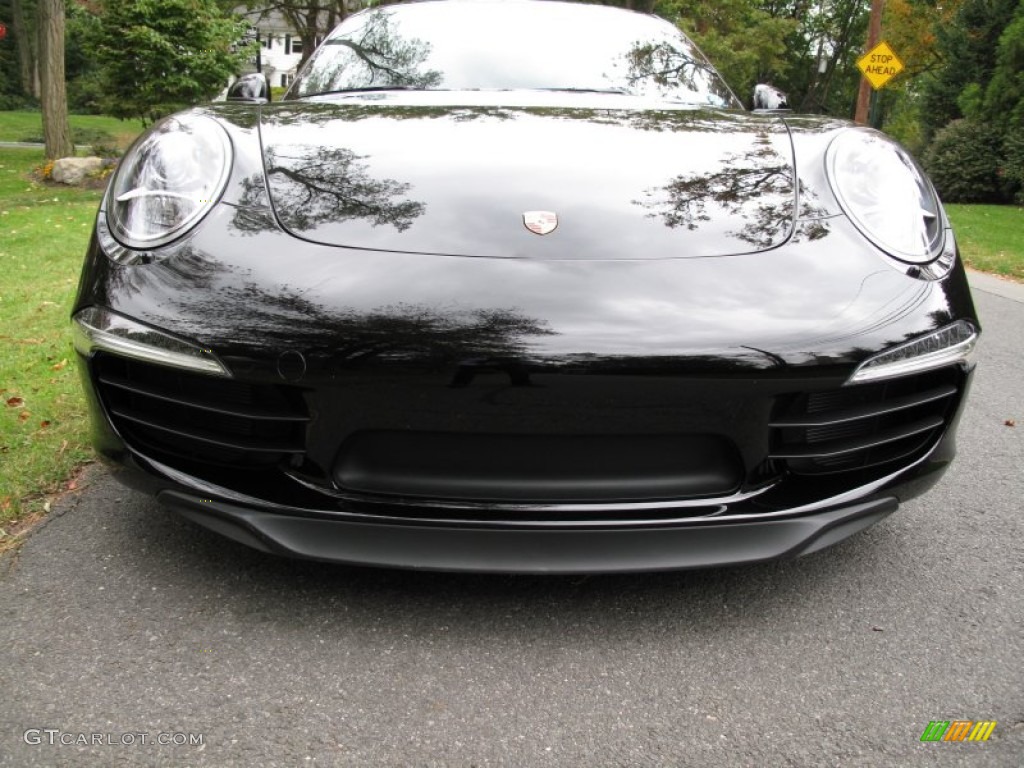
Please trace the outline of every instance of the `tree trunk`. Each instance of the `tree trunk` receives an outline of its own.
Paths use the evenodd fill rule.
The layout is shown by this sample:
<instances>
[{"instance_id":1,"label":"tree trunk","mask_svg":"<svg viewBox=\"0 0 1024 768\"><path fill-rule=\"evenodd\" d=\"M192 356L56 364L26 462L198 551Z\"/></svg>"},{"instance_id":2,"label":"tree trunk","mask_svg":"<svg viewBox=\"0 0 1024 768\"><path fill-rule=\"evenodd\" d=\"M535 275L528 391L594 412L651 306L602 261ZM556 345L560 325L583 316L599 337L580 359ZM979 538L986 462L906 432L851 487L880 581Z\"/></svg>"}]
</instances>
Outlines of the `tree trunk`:
<instances>
[{"instance_id":1,"label":"tree trunk","mask_svg":"<svg viewBox=\"0 0 1024 768\"><path fill-rule=\"evenodd\" d=\"M12 0L11 8L12 24L19 64L19 73L22 91L26 95L30 95L38 98L39 94L37 74L35 60L32 30L26 22L21 0Z\"/></svg>"},{"instance_id":2,"label":"tree trunk","mask_svg":"<svg viewBox=\"0 0 1024 768\"><path fill-rule=\"evenodd\" d=\"M305 14L304 21L304 27L297 29L303 37L303 44L300 59L297 65L297 71L301 70L312 53L314 48L316 39L321 33L319 26L321 7L317 3Z\"/></svg>"},{"instance_id":3,"label":"tree trunk","mask_svg":"<svg viewBox=\"0 0 1024 768\"><path fill-rule=\"evenodd\" d=\"M50 160L73 155L74 151L68 122L64 57L64 37L65 7L64 0L39 0L37 17L39 64L41 87L41 106L46 158Z\"/></svg>"}]
</instances>

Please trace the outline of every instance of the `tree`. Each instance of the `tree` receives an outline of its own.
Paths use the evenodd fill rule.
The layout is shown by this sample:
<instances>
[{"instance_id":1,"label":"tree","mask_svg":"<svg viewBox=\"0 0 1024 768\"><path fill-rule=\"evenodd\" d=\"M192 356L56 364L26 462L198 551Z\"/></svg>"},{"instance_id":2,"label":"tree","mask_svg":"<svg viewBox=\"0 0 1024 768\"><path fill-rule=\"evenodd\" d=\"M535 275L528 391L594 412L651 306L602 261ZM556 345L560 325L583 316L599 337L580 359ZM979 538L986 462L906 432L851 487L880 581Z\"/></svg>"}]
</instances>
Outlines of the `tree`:
<instances>
[{"instance_id":1,"label":"tree","mask_svg":"<svg viewBox=\"0 0 1024 768\"><path fill-rule=\"evenodd\" d=\"M883 17L883 37L896 51L905 67L904 71L891 81L877 94L879 121L881 126L915 155L923 155L925 148L925 137L921 126L922 92L922 77L942 66L943 62L937 48L936 30L951 24L964 0L945 0L936 4L923 0L887 0Z\"/></svg>"},{"instance_id":2,"label":"tree","mask_svg":"<svg viewBox=\"0 0 1024 768\"><path fill-rule=\"evenodd\" d=\"M941 178L944 169L948 169L946 187L961 199L988 199L994 202L1011 201L1016 193L1019 200L1024 182L1024 142L1019 138L1024 132L1024 0L963 0L949 22L935 26L935 48L940 63L922 77L920 108L921 135L930 143L925 153L926 166ZM957 148L957 142L965 143L966 153ZM962 189L965 182L970 182L970 189Z\"/></svg>"},{"instance_id":3,"label":"tree","mask_svg":"<svg viewBox=\"0 0 1024 768\"><path fill-rule=\"evenodd\" d=\"M64 63L64 25L65 13L64 0L38 0L37 19L41 107L46 159L55 159L74 154L74 150L68 120Z\"/></svg>"},{"instance_id":4,"label":"tree","mask_svg":"<svg viewBox=\"0 0 1024 768\"><path fill-rule=\"evenodd\" d=\"M903 82L942 66L943 60L937 48L937 29L951 25L964 0L946 0L934 4L920 0L887 0L883 17L884 39L891 44L905 66L905 70L897 78Z\"/></svg>"},{"instance_id":5,"label":"tree","mask_svg":"<svg viewBox=\"0 0 1024 768\"><path fill-rule=\"evenodd\" d=\"M924 78L922 88L921 121L925 139L930 140L938 130L955 119L966 117L961 107L961 98L966 90L973 85L983 93L993 74L1001 35L1011 20L1021 0L964 0L951 22L936 27L936 51L941 59L941 65L935 68Z\"/></svg>"},{"instance_id":6,"label":"tree","mask_svg":"<svg viewBox=\"0 0 1024 768\"><path fill-rule=\"evenodd\" d=\"M664 0L657 0L655 12L677 23L709 57L737 93L746 99L756 83L765 82L776 86L790 94L790 102L798 111L821 112L851 116L859 75L853 64L859 54L866 27L866 9L862 0Z\"/></svg>"},{"instance_id":7,"label":"tree","mask_svg":"<svg viewBox=\"0 0 1024 768\"><path fill-rule=\"evenodd\" d=\"M34 16L35 10L34 0L8 0L8 2L0 2L0 9L7 12L3 15L10 21L9 38L15 48L16 63L13 72L5 66L5 74L9 73L14 76L6 83L0 83L0 93L17 94L27 97L38 98L39 94L38 71L36 65L36 39L34 25L30 23Z\"/></svg>"},{"instance_id":8,"label":"tree","mask_svg":"<svg viewBox=\"0 0 1024 768\"><path fill-rule=\"evenodd\" d=\"M698 45L741 98L747 99L758 82L774 81L786 67L786 40L797 28L798 22L791 18L776 16L764 8L766 4L753 0L663 0L656 7L658 13L675 22Z\"/></svg>"},{"instance_id":9,"label":"tree","mask_svg":"<svg viewBox=\"0 0 1024 768\"><path fill-rule=\"evenodd\" d=\"M1006 131L1024 131L1024 0L1020 0L1013 19L1000 36L992 76L984 90L984 94L980 109L984 118Z\"/></svg>"},{"instance_id":10,"label":"tree","mask_svg":"<svg viewBox=\"0 0 1024 768\"><path fill-rule=\"evenodd\" d=\"M122 118L138 117L149 123L185 107L210 99L222 89L230 76L239 72L249 52L237 46L247 27L247 21L223 10L216 0L107 0L103 6L97 31L96 56L102 67L106 97L103 104L106 113Z\"/></svg>"},{"instance_id":11,"label":"tree","mask_svg":"<svg viewBox=\"0 0 1024 768\"><path fill-rule=\"evenodd\" d=\"M986 88L981 108L982 115L989 123L999 128L1003 132L1000 172L1006 194L1015 196L1015 201L1024 205L1024 0L1020 0L1013 21L1008 25L1000 38L993 75Z\"/></svg>"},{"instance_id":12,"label":"tree","mask_svg":"<svg viewBox=\"0 0 1024 768\"><path fill-rule=\"evenodd\" d=\"M103 74L102 69L95 56L95 47L101 22L96 12L81 4L78 0L67 7L65 42L65 65L69 111L78 114L85 113L98 114L102 113L102 102L105 94L102 79Z\"/></svg>"},{"instance_id":13,"label":"tree","mask_svg":"<svg viewBox=\"0 0 1024 768\"><path fill-rule=\"evenodd\" d=\"M803 98L791 99L797 110L803 112L821 112L852 118L861 76L855 65L856 60L862 53L867 30L868 6L859 0L827 0L815 2L797 0L788 4L789 12L800 20L800 28L788 40L790 67L787 73L787 88Z\"/></svg>"}]
</instances>

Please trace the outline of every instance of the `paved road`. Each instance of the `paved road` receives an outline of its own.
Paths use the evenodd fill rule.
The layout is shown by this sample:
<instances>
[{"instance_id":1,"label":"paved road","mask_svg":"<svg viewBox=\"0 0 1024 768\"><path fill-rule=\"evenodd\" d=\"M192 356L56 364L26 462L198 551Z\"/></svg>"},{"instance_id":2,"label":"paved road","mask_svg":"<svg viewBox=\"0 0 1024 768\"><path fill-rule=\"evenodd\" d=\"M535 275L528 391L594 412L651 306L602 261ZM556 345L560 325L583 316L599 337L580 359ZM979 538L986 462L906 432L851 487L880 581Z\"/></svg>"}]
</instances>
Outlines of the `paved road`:
<instances>
[{"instance_id":1,"label":"paved road","mask_svg":"<svg viewBox=\"0 0 1024 768\"><path fill-rule=\"evenodd\" d=\"M44 149L46 144L36 142L6 141L0 141L0 148L23 148ZM84 151L91 150L91 145L76 145L75 148L78 151Z\"/></svg>"},{"instance_id":2,"label":"paved road","mask_svg":"<svg viewBox=\"0 0 1024 768\"><path fill-rule=\"evenodd\" d=\"M98 474L87 491L66 501L15 557L0 561L0 765L208 765L212 766L397 765L605 766L612 765L819 766L941 765L1006 766L1024 764L1024 523L1021 468L1024 463L1024 302L983 290L976 294L985 327L982 363L961 433L961 458L939 488L874 528L828 551L795 562L705 572L586 578L481 577L360 570L270 559L190 527ZM918 739L930 719L995 719L999 723L988 743L922 744ZM135 744L52 745L25 743L25 730L60 729L65 739L135 740ZM161 733L201 737L202 745L156 745Z\"/></svg>"}]
</instances>

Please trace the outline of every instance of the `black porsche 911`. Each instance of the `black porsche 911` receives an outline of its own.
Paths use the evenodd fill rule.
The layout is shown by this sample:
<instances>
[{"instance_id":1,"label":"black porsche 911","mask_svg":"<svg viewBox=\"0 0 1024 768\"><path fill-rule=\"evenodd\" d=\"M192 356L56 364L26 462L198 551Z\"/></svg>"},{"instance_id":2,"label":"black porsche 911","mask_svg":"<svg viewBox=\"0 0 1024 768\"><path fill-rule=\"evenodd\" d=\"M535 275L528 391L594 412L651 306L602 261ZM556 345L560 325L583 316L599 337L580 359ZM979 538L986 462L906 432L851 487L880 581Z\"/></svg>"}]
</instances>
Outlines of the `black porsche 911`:
<instances>
[{"instance_id":1,"label":"black porsche 911","mask_svg":"<svg viewBox=\"0 0 1024 768\"><path fill-rule=\"evenodd\" d=\"M95 446L119 477L200 525L267 552L353 564L505 572L577 572L670 569L741 563L813 553L878 521L937 481L953 458L955 427L969 386L979 325L948 220L931 184L908 153L880 133L844 121L767 109L748 111L691 42L665 20L608 7L551 2L485 1L392 5L351 16L324 41L280 102L268 103L259 77L240 80L226 103L191 109L158 123L124 156L101 205L72 316L93 418Z\"/></svg>"}]
</instances>

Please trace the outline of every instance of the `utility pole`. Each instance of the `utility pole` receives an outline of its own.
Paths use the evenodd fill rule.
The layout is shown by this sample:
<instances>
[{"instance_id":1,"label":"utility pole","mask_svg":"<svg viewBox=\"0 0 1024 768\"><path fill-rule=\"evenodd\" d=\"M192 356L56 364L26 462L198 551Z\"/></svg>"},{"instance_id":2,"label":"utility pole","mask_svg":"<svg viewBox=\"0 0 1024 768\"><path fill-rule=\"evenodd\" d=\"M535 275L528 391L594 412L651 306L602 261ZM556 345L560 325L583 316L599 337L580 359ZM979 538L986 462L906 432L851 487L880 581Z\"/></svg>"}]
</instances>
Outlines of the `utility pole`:
<instances>
[{"instance_id":1,"label":"utility pole","mask_svg":"<svg viewBox=\"0 0 1024 768\"><path fill-rule=\"evenodd\" d=\"M880 41L882 16L884 5L884 0L872 0L869 23L866 51L872 50ZM855 115L855 123L862 124L868 124L870 103L873 90L866 77L861 77Z\"/></svg>"}]
</instances>

